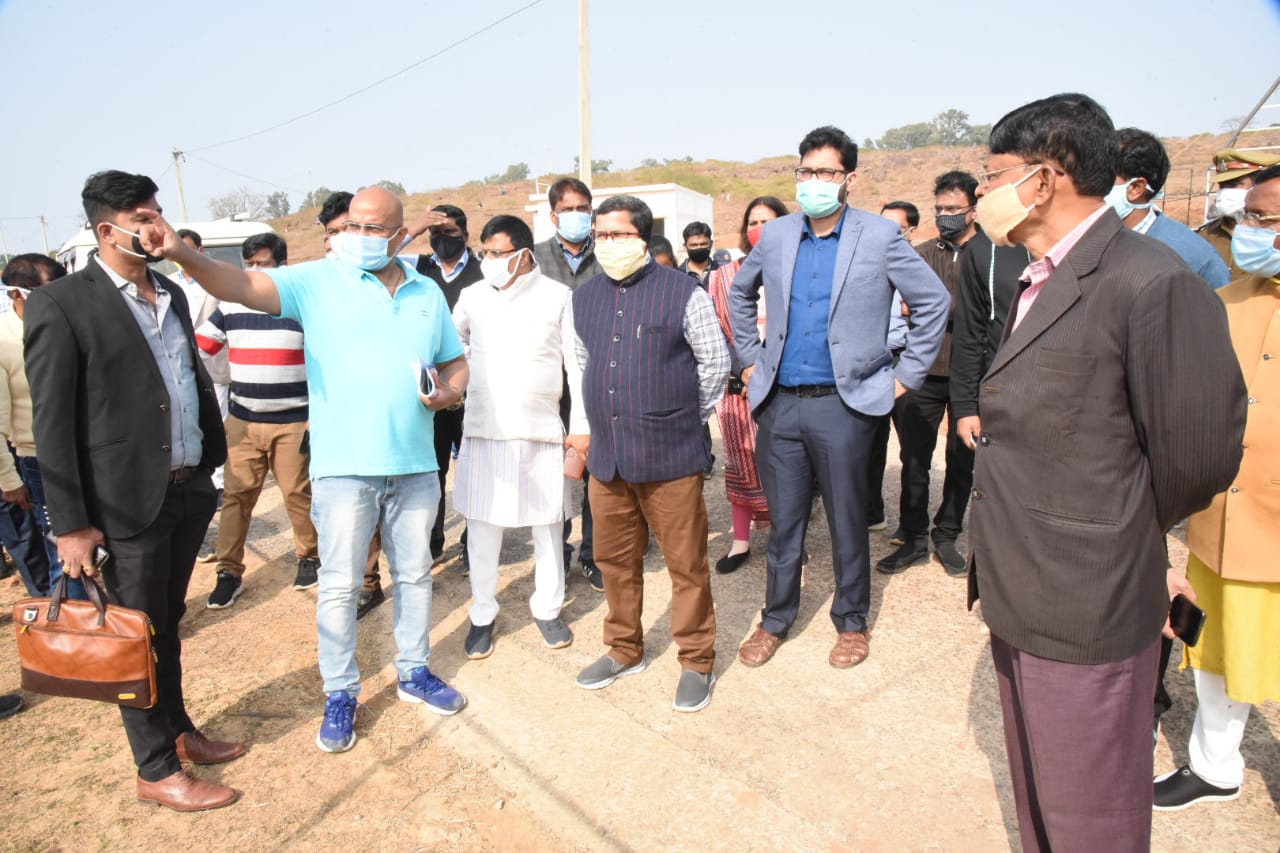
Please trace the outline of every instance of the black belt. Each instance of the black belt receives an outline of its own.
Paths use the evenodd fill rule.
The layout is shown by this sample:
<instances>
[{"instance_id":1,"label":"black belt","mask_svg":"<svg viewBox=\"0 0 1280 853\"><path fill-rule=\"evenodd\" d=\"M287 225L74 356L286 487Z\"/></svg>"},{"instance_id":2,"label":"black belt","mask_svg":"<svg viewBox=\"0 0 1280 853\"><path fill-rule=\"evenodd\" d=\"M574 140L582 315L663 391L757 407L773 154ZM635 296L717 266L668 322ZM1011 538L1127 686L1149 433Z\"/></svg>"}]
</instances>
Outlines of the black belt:
<instances>
[{"instance_id":1,"label":"black belt","mask_svg":"<svg viewBox=\"0 0 1280 853\"><path fill-rule=\"evenodd\" d=\"M176 469L170 471L169 480L170 484L181 484L192 478L200 469L197 467L184 467Z\"/></svg>"},{"instance_id":2,"label":"black belt","mask_svg":"<svg viewBox=\"0 0 1280 853\"><path fill-rule=\"evenodd\" d=\"M791 386L779 385L778 387L781 392L802 398L810 398L830 396L838 393L838 388L834 385L805 385Z\"/></svg>"}]
</instances>

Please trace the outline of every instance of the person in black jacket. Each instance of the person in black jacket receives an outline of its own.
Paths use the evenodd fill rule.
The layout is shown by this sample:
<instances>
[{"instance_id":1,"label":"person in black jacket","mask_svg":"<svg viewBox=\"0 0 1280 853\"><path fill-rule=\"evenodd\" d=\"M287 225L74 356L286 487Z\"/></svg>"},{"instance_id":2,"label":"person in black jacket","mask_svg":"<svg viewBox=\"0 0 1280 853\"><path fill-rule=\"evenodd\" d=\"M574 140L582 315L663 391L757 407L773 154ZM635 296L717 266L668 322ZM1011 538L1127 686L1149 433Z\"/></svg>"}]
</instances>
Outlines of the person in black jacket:
<instances>
[{"instance_id":1,"label":"person in black jacket","mask_svg":"<svg viewBox=\"0 0 1280 853\"><path fill-rule=\"evenodd\" d=\"M989 237L980 230L967 243L961 257L961 285L955 297L950 370L950 403L957 432L962 442L971 450L975 448L976 438L982 431L978 403L981 380L991 363L1002 338L1008 313L1019 287L1019 278L1030 261L1027 251L1020 246L994 247Z\"/></svg>"},{"instance_id":2,"label":"person in black jacket","mask_svg":"<svg viewBox=\"0 0 1280 853\"><path fill-rule=\"evenodd\" d=\"M100 571L113 602L146 612L154 625L157 701L151 709L120 708L138 771L137 798L184 812L228 806L240 796L233 788L205 781L182 769L181 760L207 765L235 759L245 752L244 744L212 741L198 731L186 711L183 696L179 625L196 556L215 510L216 496L210 473L227 458L224 428L213 385L198 356L185 295L176 284L150 270L137 232L161 210L155 198L158 186L146 176L110 171L90 176L82 194L86 214L98 242L98 253L82 270L32 292L25 309L25 349L34 410L34 431L52 528L67 577L98 576L94 548L103 544L111 555Z\"/></svg>"},{"instance_id":3,"label":"person in black jacket","mask_svg":"<svg viewBox=\"0 0 1280 853\"><path fill-rule=\"evenodd\" d=\"M433 207L422 222L428 223L432 254L418 256L417 271L430 278L441 288L451 312L462 289L483 280L480 262L468 248L467 216L462 209L450 204L441 204ZM460 403L456 408L445 409L436 413L434 438L441 492L437 514L430 538L430 549L433 560L439 560L444 552L445 486L454 447L461 447L464 411ZM465 528L462 535L464 572L467 565L466 535Z\"/></svg>"}]
</instances>

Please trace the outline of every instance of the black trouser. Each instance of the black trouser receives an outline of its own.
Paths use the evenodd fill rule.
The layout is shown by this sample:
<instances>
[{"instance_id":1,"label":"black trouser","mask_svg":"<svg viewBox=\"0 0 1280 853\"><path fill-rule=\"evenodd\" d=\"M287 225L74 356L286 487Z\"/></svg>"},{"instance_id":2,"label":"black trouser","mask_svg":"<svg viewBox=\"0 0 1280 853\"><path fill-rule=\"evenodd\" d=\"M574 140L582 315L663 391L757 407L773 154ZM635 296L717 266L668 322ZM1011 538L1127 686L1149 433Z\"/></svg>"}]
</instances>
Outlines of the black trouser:
<instances>
[{"instance_id":1,"label":"black trouser","mask_svg":"<svg viewBox=\"0 0 1280 853\"><path fill-rule=\"evenodd\" d=\"M125 539L108 539L106 546L111 555L103 570L103 579L113 602L146 612L154 625L158 700L151 709L121 707L121 714L140 777L149 782L158 781L182 769L174 749L177 736L196 729L184 707L179 624L186 610L185 599L197 554L215 510L216 495L209 473L200 470L184 483L169 485L158 515L143 532Z\"/></svg>"},{"instance_id":2,"label":"black trouser","mask_svg":"<svg viewBox=\"0 0 1280 853\"><path fill-rule=\"evenodd\" d=\"M443 552L445 541L444 533L446 481L452 458L452 450L455 445L461 447L464 409L454 411L442 410L435 413L434 428L434 446L436 455L441 495L429 542L432 559L438 558ZM464 546L466 541L465 527L461 539Z\"/></svg>"},{"instance_id":3,"label":"black trouser","mask_svg":"<svg viewBox=\"0 0 1280 853\"><path fill-rule=\"evenodd\" d=\"M879 418L873 435L868 464L868 495L866 516L868 524L877 524L885 520L885 508L883 496L883 482L887 459L887 451L891 428L891 416L887 414Z\"/></svg>"},{"instance_id":4,"label":"black trouser","mask_svg":"<svg viewBox=\"0 0 1280 853\"><path fill-rule=\"evenodd\" d=\"M909 391L896 401L893 417L900 441L902 470L899 527L911 538L922 539L930 533L928 515L930 470L940 424L949 404L949 381L948 377L928 376L920 388ZM934 517L932 536L934 542L954 542L961 532L973 479L974 453L965 446L956 434L954 418L948 417L945 461L946 465L942 501Z\"/></svg>"},{"instance_id":5,"label":"black trouser","mask_svg":"<svg viewBox=\"0 0 1280 853\"><path fill-rule=\"evenodd\" d=\"M593 536L593 525L588 490L589 476L584 478L581 510L582 520L582 536L579 548L579 559L584 563L594 563ZM570 426L571 402L567 378L563 383L560 405L560 417L564 428L568 433ZM574 551L569 542L572 530L572 516L566 518L563 527L562 539L564 554L564 565L567 572L572 561Z\"/></svg>"}]
</instances>

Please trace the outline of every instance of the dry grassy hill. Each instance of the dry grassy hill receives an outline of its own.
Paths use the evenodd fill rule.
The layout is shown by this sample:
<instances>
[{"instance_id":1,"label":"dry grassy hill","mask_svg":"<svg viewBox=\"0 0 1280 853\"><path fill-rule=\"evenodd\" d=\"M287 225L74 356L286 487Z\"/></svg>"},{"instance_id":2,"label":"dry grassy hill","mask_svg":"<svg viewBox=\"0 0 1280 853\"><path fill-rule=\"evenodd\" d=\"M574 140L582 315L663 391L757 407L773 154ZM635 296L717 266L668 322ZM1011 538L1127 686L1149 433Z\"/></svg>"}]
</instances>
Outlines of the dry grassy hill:
<instances>
[{"instance_id":1,"label":"dry grassy hill","mask_svg":"<svg viewBox=\"0 0 1280 853\"><path fill-rule=\"evenodd\" d=\"M638 168L597 175L593 186L603 188L673 182L713 196L715 204L714 230L720 246L736 248L743 205L757 195L776 195L795 210L793 170L797 157L789 154L748 163L714 160ZM877 211L888 200L907 200L917 205L925 215L916 238L925 239L936 234L928 212L932 206L932 180L950 169L981 170L986 152L982 147L958 148L931 147L906 151L861 151L857 180L850 199L854 207ZM1214 153L1224 145L1228 135L1200 134L1190 138L1164 139L1173 167L1166 186L1164 212L1195 227L1202 221L1206 169ZM468 183L460 187L410 194L404 201L409 222L437 203L453 203L468 212L473 243L486 219L498 214L512 214L531 221L524 207L534 189L533 180L507 184ZM289 240L291 258L296 262L322 256L322 234L315 220L317 208L309 208L271 222ZM1250 137L1249 145L1280 145L1280 129ZM540 177L543 187L556 175ZM426 240L414 248L427 249Z\"/></svg>"}]
</instances>

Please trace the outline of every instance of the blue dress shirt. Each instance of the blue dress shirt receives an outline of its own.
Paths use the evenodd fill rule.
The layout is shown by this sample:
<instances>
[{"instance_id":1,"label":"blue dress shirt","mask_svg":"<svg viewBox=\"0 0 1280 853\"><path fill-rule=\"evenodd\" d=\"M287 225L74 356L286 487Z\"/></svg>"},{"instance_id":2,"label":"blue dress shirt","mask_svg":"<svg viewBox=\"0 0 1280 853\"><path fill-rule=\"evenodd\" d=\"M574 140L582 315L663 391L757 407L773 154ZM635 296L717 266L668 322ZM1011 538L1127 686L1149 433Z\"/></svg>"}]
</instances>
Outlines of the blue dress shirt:
<instances>
[{"instance_id":1,"label":"blue dress shirt","mask_svg":"<svg viewBox=\"0 0 1280 853\"><path fill-rule=\"evenodd\" d=\"M817 237L806 217L793 273L789 309L787 335L778 370L778 383L785 386L812 385L835 385L835 380L828 339L830 305L839 240L845 216L843 211L834 231L824 237Z\"/></svg>"}]
</instances>

